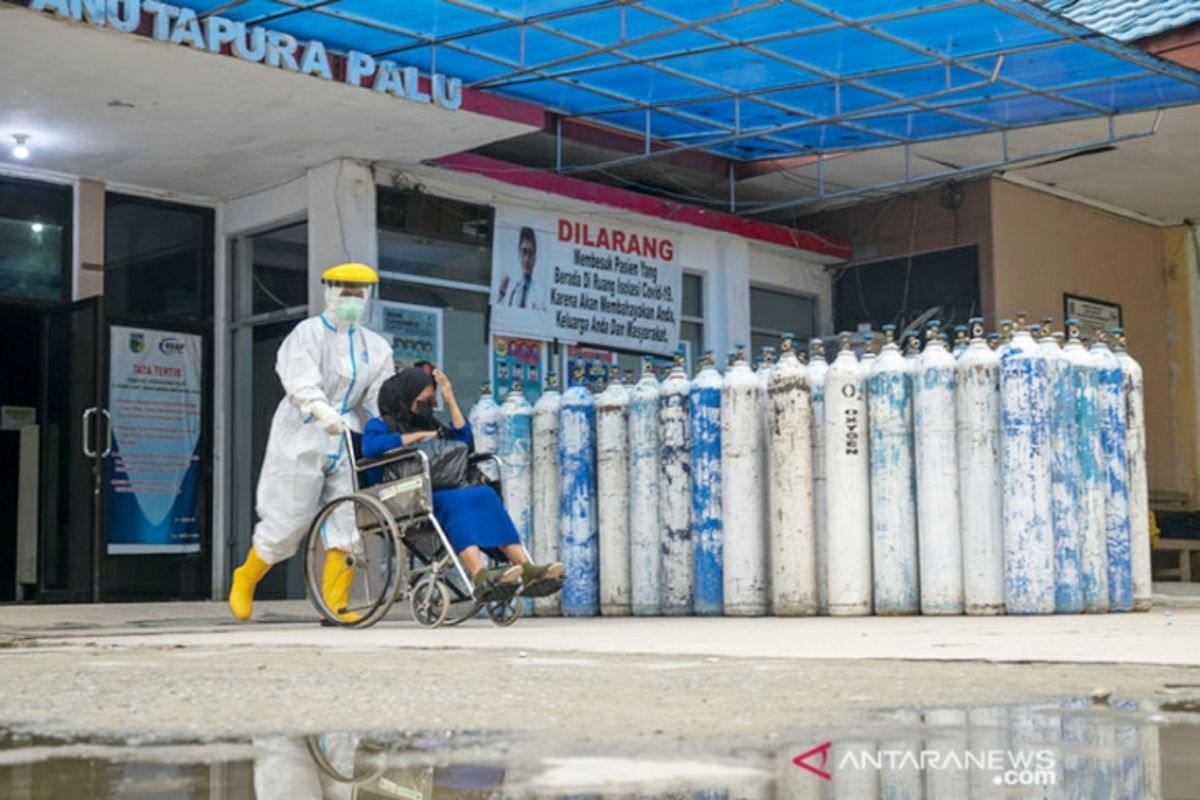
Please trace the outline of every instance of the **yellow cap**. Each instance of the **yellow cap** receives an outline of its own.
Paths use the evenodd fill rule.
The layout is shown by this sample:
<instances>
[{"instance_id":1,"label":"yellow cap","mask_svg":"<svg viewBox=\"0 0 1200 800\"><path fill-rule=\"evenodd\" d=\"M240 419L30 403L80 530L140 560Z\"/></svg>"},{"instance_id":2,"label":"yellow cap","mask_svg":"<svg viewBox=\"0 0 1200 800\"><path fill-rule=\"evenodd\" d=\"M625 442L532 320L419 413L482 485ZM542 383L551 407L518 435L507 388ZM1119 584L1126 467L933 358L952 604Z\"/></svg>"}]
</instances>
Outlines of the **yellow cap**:
<instances>
[{"instance_id":1,"label":"yellow cap","mask_svg":"<svg viewBox=\"0 0 1200 800\"><path fill-rule=\"evenodd\" d=\"M322 282L336 284L378 284L378 276L374 269L364 264L351 262L334 266L326 270L322 275Z\"/></svg>"}]
</instances>

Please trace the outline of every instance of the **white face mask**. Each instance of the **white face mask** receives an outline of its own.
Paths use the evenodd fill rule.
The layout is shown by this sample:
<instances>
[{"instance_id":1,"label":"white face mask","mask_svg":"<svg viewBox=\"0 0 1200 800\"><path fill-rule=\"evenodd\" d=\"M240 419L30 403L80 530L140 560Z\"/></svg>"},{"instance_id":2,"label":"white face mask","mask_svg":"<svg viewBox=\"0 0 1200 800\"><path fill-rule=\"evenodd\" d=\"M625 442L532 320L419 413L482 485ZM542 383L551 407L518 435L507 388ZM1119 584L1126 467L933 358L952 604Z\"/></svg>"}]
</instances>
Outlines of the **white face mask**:
<instances>
[{"instance_id":1,"label":"white face mask","mask_svg":"<svg viewBox=\"0 0 1200 800\"><path fill-rule=\"evenodd\" d=\"M365 298L344 296L337 298L335 306L335 311L339 321L349 324L353 324L358 322L363 318L366 306L366 302Z\"/></svg>"}]
</instances>

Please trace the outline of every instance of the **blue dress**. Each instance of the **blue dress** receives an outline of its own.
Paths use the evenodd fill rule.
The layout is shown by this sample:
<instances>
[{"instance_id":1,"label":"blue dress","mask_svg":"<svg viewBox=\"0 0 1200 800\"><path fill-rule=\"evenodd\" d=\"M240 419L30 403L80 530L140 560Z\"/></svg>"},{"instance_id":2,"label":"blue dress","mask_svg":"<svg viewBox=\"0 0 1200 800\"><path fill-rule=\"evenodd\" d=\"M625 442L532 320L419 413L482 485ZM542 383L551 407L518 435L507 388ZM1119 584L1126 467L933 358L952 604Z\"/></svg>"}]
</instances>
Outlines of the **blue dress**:
<instances>
[{"instance_id":1,"label":"blue dress","mask_svg":"<svg viewBox=\"0 0 1200 800\"><path fill-rule=\"evenodd\" d=\"M495 557L501 558L498 547L519 544L520 538L515 526L494 490L486 485L433 491L434 514L446 533L456 553L473 546L486 550ZM388 451L402 446L401 434L389 432L387 425L382 419L373 418L366 424L362 437L363 458L376 458ZM450 439L463 442L473 449L474 443L470 424L466 422L461 429L450 428ZM372 475L372 483L379 479Z\"/></svg>"}]
</instances>

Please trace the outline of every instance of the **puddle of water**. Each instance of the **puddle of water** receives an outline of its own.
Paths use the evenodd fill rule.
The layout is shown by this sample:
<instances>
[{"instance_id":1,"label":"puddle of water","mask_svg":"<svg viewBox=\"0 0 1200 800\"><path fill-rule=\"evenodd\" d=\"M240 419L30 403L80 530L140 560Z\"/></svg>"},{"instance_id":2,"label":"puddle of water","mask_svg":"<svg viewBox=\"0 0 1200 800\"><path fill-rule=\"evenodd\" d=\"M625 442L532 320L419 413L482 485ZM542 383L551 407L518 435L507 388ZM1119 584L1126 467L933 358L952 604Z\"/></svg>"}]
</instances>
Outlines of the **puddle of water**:
<instances>
[{"instance_id":1,"label":"puddle of water","mask_svg":"<svg viewBox=\"0 0 1200 800\"><path fill-rule=\"evenodd\" d=\"M269 737L217 742L70 740L15 734L0 735L0 799L29 800L72 797L117 798L304 800L336 799L463 800L470 798L598 799L747 800L955 800L1093 798L1164 799L1200 797L1200 717L1190 701L1148 702L1114 699L1100 706L1085 697L1041 704L1003 707L954 707L879 711L858 724L804 731L766 732L770 747L669 757L614 755L542 758L518 738L490 733L390 734L340 732L308 737Z\"/></svg>"}]
</instances>

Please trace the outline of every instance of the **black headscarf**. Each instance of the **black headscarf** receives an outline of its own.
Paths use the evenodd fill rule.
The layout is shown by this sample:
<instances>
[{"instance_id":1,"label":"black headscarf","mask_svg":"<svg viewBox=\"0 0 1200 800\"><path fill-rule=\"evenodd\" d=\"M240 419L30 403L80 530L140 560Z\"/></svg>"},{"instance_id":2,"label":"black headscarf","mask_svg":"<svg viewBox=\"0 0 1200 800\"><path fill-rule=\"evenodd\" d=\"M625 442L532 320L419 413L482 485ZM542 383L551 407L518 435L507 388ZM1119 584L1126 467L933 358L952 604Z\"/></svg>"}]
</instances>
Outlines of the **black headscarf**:
<instances>
[{"instance_id":1,"label":"black headscarf","mask_svg":"<svg viewBox=\"0 0 1200 800\"><path fill-rule=\"evenodd\" d=\"M430 414L417 414L410 409L418 395L434 382L434 378L423 370L415 367L408 367L386 380L380 390L378 400L380 415L387 425L390 432L400 434L432 430L441 432L444 426Z\"/></svg>"}]
</instances>

